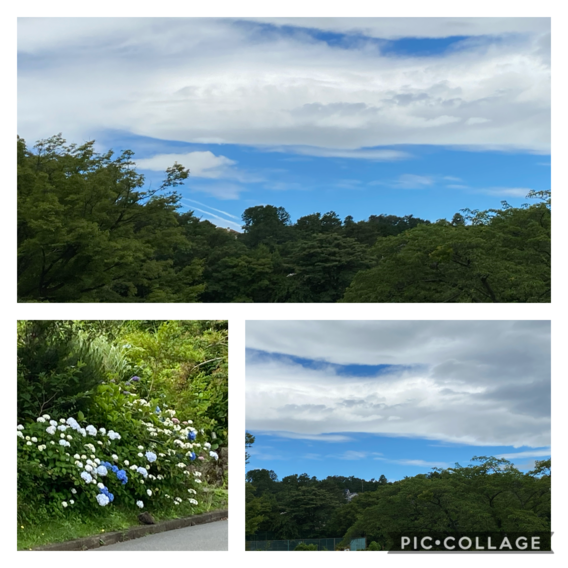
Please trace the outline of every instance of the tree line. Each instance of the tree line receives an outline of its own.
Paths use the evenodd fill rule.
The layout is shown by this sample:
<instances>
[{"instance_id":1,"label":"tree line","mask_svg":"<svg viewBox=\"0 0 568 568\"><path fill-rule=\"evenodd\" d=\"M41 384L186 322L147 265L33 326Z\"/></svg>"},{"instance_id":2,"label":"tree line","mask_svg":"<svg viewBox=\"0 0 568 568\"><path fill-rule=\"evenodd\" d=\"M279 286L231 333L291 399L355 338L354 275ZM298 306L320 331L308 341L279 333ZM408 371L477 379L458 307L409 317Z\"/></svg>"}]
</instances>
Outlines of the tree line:
<instances>
[{"instance_id":1,"label":"tree line","mask_svg":"<svg viewBox=\"0 0 568 568\"><path fill-rule=\"evenodd\" d=\"M536 461L533 469L525 474L505 459L481 456L473 458L471 466L463 467L458 464L447 469L435 468L427 474L420 474L389 483L384 476L368 481L355 477L332 476L319 480L306 474L288 476L279 481L275 472L263 469L249 471L246 475L246 539L270 540L342 538L341 546L349 546L351 539L365 537L371 550L390 550L399 534L433 534L458 537L469 534L493 534L497 535L538 534L543 537L543 547L550 547L551 511L551 460Z\"/></svg>"},{"instance_id":2,"label":"tree line","mask_svg":"<svg viewBox=\"0 0 568 568\"><path fill-rule=\"evenodd\" d=\"M224 229L179 208L181 196L176 189L189 177L189 171L177 163L167 169L163 184L146 190L144 176L136 171L132 151L96 153L93 140L82 145L69 144L59 135L39 142L31 149L18 137L18 300L26 302L551 302L551 229L550 192L532 192L533 204L515 208L503 202L501 210L463 210L450 220L429 221L409 215L372 214L366 220L342 219L334 212L309 214L293 222L285 208L270 205L250 207L242 213L242 233Z\"/></svg>"}]
</instances>

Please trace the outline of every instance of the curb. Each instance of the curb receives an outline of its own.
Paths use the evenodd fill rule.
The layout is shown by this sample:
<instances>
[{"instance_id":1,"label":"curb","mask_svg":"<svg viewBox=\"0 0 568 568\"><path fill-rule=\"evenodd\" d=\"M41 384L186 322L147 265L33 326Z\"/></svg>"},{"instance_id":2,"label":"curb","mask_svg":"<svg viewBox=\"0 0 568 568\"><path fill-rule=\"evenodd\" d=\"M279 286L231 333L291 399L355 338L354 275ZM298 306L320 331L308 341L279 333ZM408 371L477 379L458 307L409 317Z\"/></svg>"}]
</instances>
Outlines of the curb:
<instances>
[{"instance_id":1,"label":"curb","mask_svg":"<svg viewBox=\"0 0 568 568\"><path fill-rule=\"evenodd\" d=\"M41 546L33 549L35 551L74 551L95 549L104 546L134 539L149 535L176 529L218 521L224 518L228 517L228 509L223 509L189 517L178 519L174 519L150 525L135 526L124 530L82 538L70 541Z\"/></svg>"}]
</instances>

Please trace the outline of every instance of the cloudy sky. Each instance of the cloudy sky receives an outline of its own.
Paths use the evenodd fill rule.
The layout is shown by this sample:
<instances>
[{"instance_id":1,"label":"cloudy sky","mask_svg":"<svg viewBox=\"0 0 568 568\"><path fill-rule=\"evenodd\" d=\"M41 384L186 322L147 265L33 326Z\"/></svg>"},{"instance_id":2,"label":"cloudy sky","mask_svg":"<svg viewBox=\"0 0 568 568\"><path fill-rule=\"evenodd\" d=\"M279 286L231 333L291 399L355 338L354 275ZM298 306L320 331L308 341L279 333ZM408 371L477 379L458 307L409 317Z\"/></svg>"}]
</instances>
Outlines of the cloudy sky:
<instances>
[{"instance_id":1,"label":"cloudy sky","mask_svg":"<svg viewBox=\"0 0 568 568\"><path fill-rule=\"evenodd\" d=\"M336 474L378 478L382 473L392 480L428 471L433 467L448 467L458 462L465 466L474 455L505 456L523 470L530 469L536 460L550 457L550 321L248 321L246 328L247 359L246 378L246 428L256 436L249 468L274 469L279 476L305 472L319 477Z\"/></svg>"},{"instance_id":2,"label":"cloudy sky","mask_svg":"<svg viewBox=\"0 0 568 568\"><path fill-rule=\"evenodd\" d=\"M20 18L18 25L18 130L29 144L59 132L71 143L95 139L99 149L132 149L149 184L159 183L163 170L177 160L192 171L184 191L184 206L218 224L238 228L243 209L258 204L283 205L295 219L305 214L335 210L340 216L353 215L356 220L380 213L412 214L433 220L451 216L460 209L498 207L502 199L521 205L528 190L550 189L550 20L546 18L333 18L236 19L100 18Z\"/></svg>"}]
</instances>

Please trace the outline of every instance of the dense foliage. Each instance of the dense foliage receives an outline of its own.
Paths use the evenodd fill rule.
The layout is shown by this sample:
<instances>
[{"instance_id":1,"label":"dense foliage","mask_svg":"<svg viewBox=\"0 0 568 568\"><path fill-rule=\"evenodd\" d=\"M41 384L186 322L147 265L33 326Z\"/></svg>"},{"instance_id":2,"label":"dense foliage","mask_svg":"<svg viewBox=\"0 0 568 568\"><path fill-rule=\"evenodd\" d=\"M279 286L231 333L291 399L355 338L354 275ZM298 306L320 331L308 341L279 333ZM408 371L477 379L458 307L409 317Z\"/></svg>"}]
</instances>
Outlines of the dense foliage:
<instances>
[{"instance_id":1,"label":"dense foliage","mask_svg":"<svg viewBox=\"0 0 568 568\"><path fill-rule=\"evenodd\" d=\"M18 327L18 522L21 528L55 522L73 509L85 518L96 518L101 508L109 509L162 511L172 505L188 514L197 511L204 495L202 482L218 483L216 471L225 456L228 436L227 321L19 321Z\"/></svg>"},{"instance_id":2,"label":"dense foliage","mask_svg":"<svg viewBox=\"0 0 568 568\"><path fill-rule=\"evenodd\" d=\"M349 546L351 539L364 537L373 550L387 550L392 546L394 537L403 533L423 534L435 532L440 535L455 536L476 533L512 534L517 533L551 533L551 485L550 460L536 462L534 470L523 474L507 460L490 457L473 458L471 466L440 469L389 483L382 475L380 481L334 476L320 480L305 474L285 477L280 481L272 470L251 470L246 475L246 533L248 538L264 540L327 538L343 538L341 546ZM346 490L358 494L353 497Z\"/></svg>"},{"instance_id":3,"label":"dense foliage","mask_svg":"<svg viewBox=\"0 0 568 568\"><path fill-rule=\"evenodd\" d=\"M504 203L502 210L466 211L435 223L412 216L373 215L357 223L350 215L342 221L335 212L308 214L293 223L286 209L270 205L250 207L243 212L243 233L223 229L179 209L180 196L175 190L190 174L177 163L167 170L163 185L153 190L144 190L144 177L135 171L131 152L96 154L93 141L80 146L68 145L59 135L28 148L23 139L18 139L18 293L20 302L502 302L550 302L550 192L532 193L540 202L515 209Z\"/></svg>"}]
</instances>

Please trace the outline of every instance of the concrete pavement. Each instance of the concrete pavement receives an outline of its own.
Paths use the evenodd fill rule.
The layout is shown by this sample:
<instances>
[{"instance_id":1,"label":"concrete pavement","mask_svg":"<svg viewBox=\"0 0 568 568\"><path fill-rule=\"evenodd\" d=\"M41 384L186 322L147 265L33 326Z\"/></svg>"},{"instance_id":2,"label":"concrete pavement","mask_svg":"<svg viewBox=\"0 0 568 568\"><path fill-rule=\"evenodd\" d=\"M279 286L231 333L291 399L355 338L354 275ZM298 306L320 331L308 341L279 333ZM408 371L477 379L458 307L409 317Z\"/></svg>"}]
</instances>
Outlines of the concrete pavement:
<instances>
[{"instance_id":1,"label":"concrete pavement","mask_svg":"<svg viewBox=\"0 0 568 568\"><path fill-rule=\"evenodd\" d=\"M95 549L99 551L113 551L117 550L136 551L228 551L228 521L225 520L187 527L168 531L114 544Z\"/></svg>"}]
</instances>

